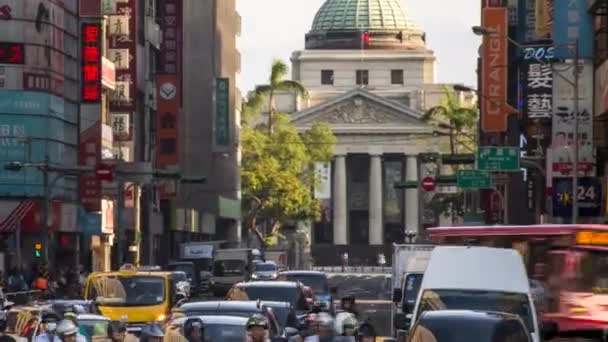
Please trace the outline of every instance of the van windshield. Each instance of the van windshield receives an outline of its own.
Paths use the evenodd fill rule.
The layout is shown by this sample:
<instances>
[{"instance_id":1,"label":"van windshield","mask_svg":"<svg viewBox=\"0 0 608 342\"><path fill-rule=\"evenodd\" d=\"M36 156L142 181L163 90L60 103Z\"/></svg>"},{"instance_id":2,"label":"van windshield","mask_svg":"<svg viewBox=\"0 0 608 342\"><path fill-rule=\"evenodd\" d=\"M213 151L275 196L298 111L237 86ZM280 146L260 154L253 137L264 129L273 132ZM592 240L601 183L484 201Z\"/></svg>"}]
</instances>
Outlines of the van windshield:
<instances>
[{"instance_id":1,"label":"van windshield","mask_svg":"<svg viewBox=\"0 0 608 342\"><path fill-rule=\"evenodd\" d=\"M425 290L422 295L420 303L416 317L420 317L421 313L426 311L449 310L473 310L491 312L503 312L518 315L523 320L530 332L535 332L532 312L528 298L525 294L487 291L461 290Z\"/></svg>"},{"instance_id":2,"label":"van windshield","mask_svg":"<svg viewBox=\"0 0 608 342\"><path fill-rule=\"evenodd\" d=\"M86 293L86 298L95 300L96 303L103 306L146 306L157 305L163 303L165 299L165 282L163 277L159 276L127 276L99 275L92 279Z\"/></svg>"}]
</instances>

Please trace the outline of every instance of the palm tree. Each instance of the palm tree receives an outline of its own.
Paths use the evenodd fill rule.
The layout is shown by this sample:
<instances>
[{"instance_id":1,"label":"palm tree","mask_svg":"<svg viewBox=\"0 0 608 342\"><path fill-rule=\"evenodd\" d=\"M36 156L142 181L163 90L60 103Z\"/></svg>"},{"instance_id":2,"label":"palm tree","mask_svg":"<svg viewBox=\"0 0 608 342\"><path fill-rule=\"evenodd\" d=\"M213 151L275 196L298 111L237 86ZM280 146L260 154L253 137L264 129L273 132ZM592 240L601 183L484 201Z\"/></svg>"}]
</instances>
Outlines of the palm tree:
<instances>
[{"instance_id":1,"label":"palm tree","mask_svg":"<svg viewBox=\"0 0 608 342\"><path fill-rule=\"evenodd\" d=\"M288 71L287 65L281 60L275 59L272 63L269 84L256 87L255 93L261 95L268 96L268 106L269 110L268 117L268 131L271 135L273 126L273 115L275 111L274 97L276 92L281 91L290 91L307 98L308 93L302 84L296 81L288 80L284 79Z\"/></svg>"},{"instance_id":2,"label":"palm tree","mask_svg":"<svg viewBox=\"0 0 608 342\"><path fill-rule=\"evenodd\" d=\"M463 106L456 97L454 92L446 86L444 86L445 95L442 105L433 107L426 112L421 119L428 121L434 120L439 127L449 129L450 149L450 154L456 154L456 144L470 153L475 152L477 122L478 116L477 108Z\"/></svg>"}]
</instances>

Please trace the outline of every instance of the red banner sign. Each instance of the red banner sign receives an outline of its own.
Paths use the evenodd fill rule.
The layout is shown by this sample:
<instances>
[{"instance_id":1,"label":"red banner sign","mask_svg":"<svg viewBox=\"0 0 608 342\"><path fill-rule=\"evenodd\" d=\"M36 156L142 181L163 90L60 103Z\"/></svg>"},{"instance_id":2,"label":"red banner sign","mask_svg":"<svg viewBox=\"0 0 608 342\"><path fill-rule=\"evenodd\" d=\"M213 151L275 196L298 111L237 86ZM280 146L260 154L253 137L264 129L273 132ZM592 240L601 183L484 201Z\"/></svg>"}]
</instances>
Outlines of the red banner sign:
<instances>
[{"instance_id":1,"label":"red banner sign","mask_svg":"<svg viewBox=\"0 0 608 342\"><path fill-rule=\"evenodd\" d=\"M116 13L106 13L110 18L110 24L108 29L109 43L108 58L114 63L116 75L115 89L110 100L110 106L111 112L132 112L136 109L137 79L137 57L136 53L137 31L136 23L137 11L136 0L129 0L116 3Z\"/></svg>"},{"instance_id":2,"label":"red banner sign","mask_svg":"<svg viewBox=\"0 0 608 342\"><path fill-rule=\"evenodd\" d=\"M82 165L92 166L94 167L101 162L101 122L96 123L81 133L80 150L80 160ZM82 206L88 211L97 212L101 211L102 188L101 179L100 181L94 173L89 175L84 175L80 177L80 191Z\"/></svg>"},{"instance_id":3,"label":"red banner sign","mask_svg":"<svg viewBox=\"0 0 608 342\"><path fill-rule=\"evenodd\" d=\"M157 145L157 166L161 168L178 164L178 119L180 90L177 75L157 75L158 94L157 99Z\"/></svg>"},{"instance_id":4,"label":"red banner sign","mask_svg":"<svg viewBox=\"0 0 608 342\"><path fill-rule=\"evenodd\" d=\"M83 23L81 32L82 36L82 101L88 103L95 103L100 102L101 98L101 43L101 26L96 23Z\"/></svg>"},{"instance_id":5,"label":"red banner sign","mask_svg":"<svg viewBox=\"0 0 608 342\"><path fill-rule=\"evenodd\" d=\"M516 111L507 104L508 51L508 18L507 9L503 7L487 7L483 9L482 26L493 33L484 35L482 50L482 73L481 78L482 82L481 91L482 95L480 99L481 103L481 120L483 132L506 132L507 128L507 119L509 114Z\"/></svg>"}]
</instances>

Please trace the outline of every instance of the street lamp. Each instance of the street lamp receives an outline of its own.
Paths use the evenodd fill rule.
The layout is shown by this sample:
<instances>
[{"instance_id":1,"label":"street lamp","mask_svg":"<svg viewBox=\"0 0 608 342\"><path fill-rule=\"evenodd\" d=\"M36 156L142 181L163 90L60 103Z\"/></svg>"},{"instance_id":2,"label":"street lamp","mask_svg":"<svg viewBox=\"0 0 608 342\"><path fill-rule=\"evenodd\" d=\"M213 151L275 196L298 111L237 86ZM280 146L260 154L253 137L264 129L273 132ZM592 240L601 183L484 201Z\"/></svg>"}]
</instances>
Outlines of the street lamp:
<instances>
[{"instance_id":1,"label":"street lamp","mask_svg":"<svg viewBox=\"0 0 608 342\"><path fill-rule=\"evenodd\" d=\"M573 87L573 113L574 125L573 129L574 143L575 144L574 149L572 177L572 223L576 225L578 218L578 198L577 194L578 186L579 139L579 79L580 75L579 60L579 41L577 38L573 43L564 45L574 50L573 62L573 81L563 75L554 69L553 72L564 80ZM493 29L480 26L473 26L472 29L473 33L481 36L496 35L497 31ZM515 46L522 50L526 49L520 44L511 38L507 34L506 39ZM544 63L540 59L536 59L540 63Z\"/></svg>"}]
</instances>

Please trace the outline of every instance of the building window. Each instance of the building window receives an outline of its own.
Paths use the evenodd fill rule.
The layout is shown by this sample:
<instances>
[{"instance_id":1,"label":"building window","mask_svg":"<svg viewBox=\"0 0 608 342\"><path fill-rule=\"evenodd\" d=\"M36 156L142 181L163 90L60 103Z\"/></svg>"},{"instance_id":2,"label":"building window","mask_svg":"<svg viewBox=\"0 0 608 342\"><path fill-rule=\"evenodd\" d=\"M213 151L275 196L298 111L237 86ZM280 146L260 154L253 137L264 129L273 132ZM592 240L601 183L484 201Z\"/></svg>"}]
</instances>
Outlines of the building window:
<instances>
[{"instance_id":1,"label":"building window","mask_svg":"<svg viewBox=\"0 0 608 342\"><path fill-rule=\"evenodd\" d=\"M322 70L321 73L321 84L324 85L333 85L334 83L334 71L332 70Z\"/></svg>"},{"instance_id":2,"label":"building window","mask_svg":"<svg viewBox=\"0 0 608 342\"><path fill-rule=\"evenodd\" d=\"M404 83L404 71L399 69L395 70L391 70L391 84L396 85L403 85Z\"/></svg>"},{"instance_id":3,"label":"building window","mask_svg":"<svg viewBox=\"0 0 608 342\"><path fill-rule=\"evenodd\" d=\"M368 85L369 79L369 75L368 70L357 70L356 73L356 84L359 85Z\"/></svg>"}]
</instances>

